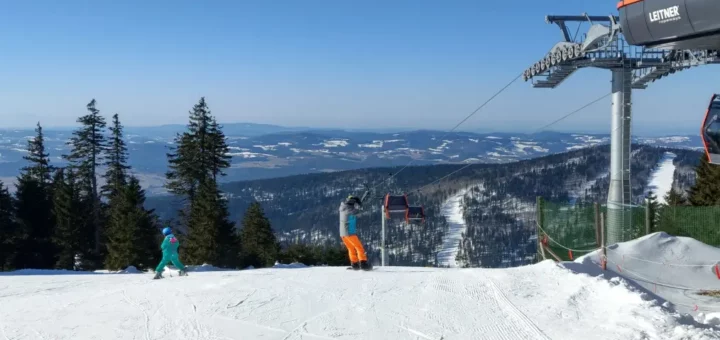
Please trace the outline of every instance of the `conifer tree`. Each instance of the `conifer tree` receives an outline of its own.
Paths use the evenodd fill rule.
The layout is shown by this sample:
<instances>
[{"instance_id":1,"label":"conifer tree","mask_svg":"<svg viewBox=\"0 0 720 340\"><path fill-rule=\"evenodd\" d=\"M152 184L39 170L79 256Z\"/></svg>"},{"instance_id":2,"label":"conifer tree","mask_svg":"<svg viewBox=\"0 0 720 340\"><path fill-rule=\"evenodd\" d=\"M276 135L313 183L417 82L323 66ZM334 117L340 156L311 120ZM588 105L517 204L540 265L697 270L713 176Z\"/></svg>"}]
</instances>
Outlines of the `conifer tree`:
<instances>
[{"instance_id":1,"label":"conifer tree","mask_svg":"<svg viewBox=\"0 0 720 340\"><path fill-rule=\"evenodd\" d=\"M29 165L22 168L22 172L31 178L39 182L42 187L50 185L55 167L50 164L49 154L46 152L44 135L40 123L38 122L35 129L36 137L28 141L28 154L22 158L29 162Z\"/></svg>"},{"instance_id":2,"label":"conifer tree","mask_svg":"<svg viewBox=\"0 0 720 340\"><path fill-rule=\"evenodd\" d=\"M220 266L231 267L235 265L239 249L233 223L229 221L229 215L226 202L217 188L217 184L211 180L206 180L199 188L194 204L190 208L188 233L185 241L186 256L188 262L197 264L210 263Z\"/></svg>"},{"instance_id":3,"label":"conifer tree","mask_svg":"<svg viewBox=\"0 0 720 340\"><path fill-rule=\"evenodd\" d=\"M127 165L128 151L125 141L123 139L123 127L119 120L118 114L114 114L113 117L112 125L109 129L111 133L110 137L109 146L107 151L106 164L107 170L104 176L106 183L102 189L102 193L109 198L120 192L127 183L127 170L131 167Z\"/></svg>"},{"instance_id":4,"label":"conifer tree","mask_svg":"<svg viewBox=\"0 0 720 340\"><path fill-rule=\"evenodd\" d=\"M242 253L243 267L251 265L255 267L265 267L272 266L278 257L280 247L270 223L265 215L261 205L257 202L252 202L246 211L242 221L242 228L240 232L240 237Z\"/></svg>"},{"instance_id":5,"label":"conifer tree","mask_svg":"<svg viewBox=\"0 0 720 340\"><path fill-rule=\"evenodd\" d=\"M90 251L92 243L93 230L85 217L89 209L87 205L83 204L80 197L80 192L76 180L75 175L71 169L58 169L55 174L53 184L53 210L56 226L53 239L58 251L58 258L56 264L56 268L63 269L73 269L75 255L79 254L85 257Z\"/></svg>"},{"instance_id":6,"label":"conifer tree","mask_svg":"<svg viewBox=\"0 0 720 340\"><path fill-rule=\"evenodd\" d=\"M180 212L180 220L187 228L187 237L183 240L188 263L212 263L217 265L232 266L236 261L238 250L234 230L234 224L228 221L229 215L227 205L220 192L216 180L218 175L223 175L222 170L230 166L226 153L228 149L221 128L212 116L205 99L201 98L190 113L188 131L178 135L175 140L176 148L168 154L169 170L166 174L167 180L166 186L170 192L187 199L186 204Z\"/></svg>"},{"instance_id":7,"label":"conifer tree","mask_svg":"<svg viewBox=\"0 0 720 340\"><path fill-rule=\"evenodd\" d=\"M105 136L103 132L106 126L105 119L99 113L94 98L87 105L88 114L76 120L83 125L77 130L73 132L73 136L68 143L72 148L71 154L62 156L70 163L70 167L78 181L80 192L84 201L88 203L90 208L90 223L94 231L94 238L93 247L96 257L102 256L102 231L101 208L97 182L97 168L103 164L104 155L107 148Z\"/></svg>"},{"instance_id":8,"label":"conifer tree","mask_svg":"<svg viewBox=\"0 0 720 340\"><path fill-rule=\"evenodd\" d=\"M720 205L720 166L711 164L708 162L707 157L703 155L698 166L696 168L696 179L694 184L688 192L688 201L694 206L707 206Z\"/></svg>"},{"instance_id":9,"label":"conifer tree","mask_svg":"<svg viewBox=\"0 0 720 340\"><path fill-rule=\"evenodd\" d=\"M13 199L6 186L0 180L0 271L5 271L17 269L15 264L18 253L18 249L26 238L21 229L17 225L15 220Z\"/></svg>"},{"instance_id":10,"label":"conifer tree","mask_svg":"<svg viewBox=\"0 0 720 340\"><path fill-rule=\"evenodd\" d=\"M167 154L169 170L166 174L167 180L166 187L173 194L186 197L192 202L198 187L208 176L210 168L210 156L207 151L212 139L209 135L212 116L203 96L189 114L188 131L176 136L174 152Z\"/></svg>"},{"instance_id":11,"label":"conifer tree","mask_svg":"<svg viewBox=\"0 0 720 340\"><path fill-rule=\"evenodd\" d=\"M650 219L649 223L650 227L650 233L656 232L658 227L658 222L659 204L657 200L657 196L651 191L649 191L646 197L645 203L645 207L651 211L649 211Z\"/></svg>"},{"instance_id":12,"label":"conifer tree","mask_svg":"<svg viewBox=\"0 0 720 340\"><path fill-rule=\"evenodd\" d=\"M229 168L232 157L228 155L229 149L225 139L225 135L222 131L222 127L217 123L214 117L211 120L209 131L209 144L208 148L210 151L209 155L210 157L209 163L213 181L217 182L218 175L224 176L223 168Z\"/></svg>"},{"instance_id":13,"label":"conifer tree","mask_svg":"<svg viewBox=\"0 0 720 340\"><path fill-rule=\"evenodd\" d=\"M665 203L666 201L666 205L671 206L678 206L687 205L687 199L680 193L673 188L672 187L664 197Z\"/></svg>"},{"instance_id":14,"label":"conifer tree","mask_svg":"<svg viewBox=\"0 0 720 340\"><path fill-rule=\"evenodd\" d=\"M153 211L144 209L145 193L141 187L138 179L130 176L128 184L118 188L119 191L112 196L110 201L109 218L107 232L107 244L108 252L105 262L108 269L114 270L123 269L132 265L142 270L152 267L157 259L158 246L157 241L157 228Z\"/></svg>"},{"instance_id":15,"label":"conifer tree","mask_svg":"<svg viewBox=\"0 0 720 340\"><path fill-rule=\"evenodd\" d=\"M37 123L36 137L28 141L28 155L22 157L31 164L22 168L16 188L16 214L18 226L27 237L18 250L17 264L18 268L28 268L46 269L54 267L56 254L52 240L54 222L52 212L51 187L51 178L54 168L50 164L49 155L45 152L44 137L41 125Z\"/></svg>"}]
</instances>

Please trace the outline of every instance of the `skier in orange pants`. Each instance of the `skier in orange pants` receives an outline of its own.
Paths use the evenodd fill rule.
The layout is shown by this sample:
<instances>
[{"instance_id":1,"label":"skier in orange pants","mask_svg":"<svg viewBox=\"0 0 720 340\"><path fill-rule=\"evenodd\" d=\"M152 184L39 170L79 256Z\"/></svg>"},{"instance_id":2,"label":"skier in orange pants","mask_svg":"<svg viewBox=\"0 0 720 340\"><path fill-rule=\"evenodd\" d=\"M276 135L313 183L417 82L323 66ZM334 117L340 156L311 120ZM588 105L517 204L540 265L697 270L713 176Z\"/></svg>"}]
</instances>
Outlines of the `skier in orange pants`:
<instances>
[{"instance_id":1,"label":"skier in orange pants","mask_svg":"<svg viewBox=\"0 0 720 340\"><path fill-rule=\"evenodd\" d=\"M363 200L351 195L341 203L339 208L340 226L340 235L344 244L347 247L352 269L356 270L360 269L369 270L373 268L368 262L365 250L356 233L356 215L359 211Z\"/></svg>"}]
</instances>

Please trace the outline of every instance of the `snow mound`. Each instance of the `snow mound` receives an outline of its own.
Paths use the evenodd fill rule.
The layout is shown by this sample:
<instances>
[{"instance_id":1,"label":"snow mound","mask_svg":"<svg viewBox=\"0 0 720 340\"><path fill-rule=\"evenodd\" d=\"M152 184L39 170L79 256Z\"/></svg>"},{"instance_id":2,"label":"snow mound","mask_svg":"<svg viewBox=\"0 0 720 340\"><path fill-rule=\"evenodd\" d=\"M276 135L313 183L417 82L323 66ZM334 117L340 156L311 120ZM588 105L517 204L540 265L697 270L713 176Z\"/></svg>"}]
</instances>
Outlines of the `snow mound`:
<instances>
[{"instance_id":1,"label":"snow mound","mask_svg":"<svg viewBox=\"0 0 720 340\"><path fill-rule=\"evenodd\" d=\"M296 263L284 264L283 264L276 262L273 268L283 268L287 269L302 268L306 268L309 267L304 264L295 262Z\"/></svg>"},{"instance_id":2,"label":"snow mound","mask_svg":"<svg viewBox=\"0 0 720 340\"><path fill-rule=\"evenodd\" d=\"M131 265L126 268L122 270L117 271L99 270L95 272L101 273L120 274L139 274L146 273L142 271Z\"/></svg>"},{"instance_id":3,"label":"snow mound","mask_svg":"<svg viewBox=\"0 0 720 340\"><path fill-rule=\"evenodd\" d=\"M700 312L720 312L720 299L698 294L705 290L709 291L720 290L720 279L714 271L715 265L720 263L720 249L703 243L692 238L671 236L663 232L657 232L637 239L608 246L607 253L607 271L600 270L601 252L596 251L578 258L574 263L565 261L564 266L577 272L583 271L593 276L602 275L607 279L617 277L632 281L636 287L654 295L661 300L671 303L679 312L696 314ZM584 264L579 268L578 264Z\"/></svg>"},{"instance_id":4,"label":"snow mound","mask_svg":"<svg viewBox=\"0 0 720 340\"><path fill-rule=\"evenodd\" d=\"M190 265L186 266L188 272L200 272L221 271L226 271L231 269L217 267L206 263L198 266L196 265Z\"/></svg>"},{"instance_id":5,"label":"snow mound","mask_svg":"<svg viewBox=\"0 0 720 340\"><path fill-rule=\"evenodd\" d=\"M13 276L18 275L22 276L43 275L79 275L104 274L101 272L78 271L59 269L22 269L13 271L5 272L0 272L0 276Z\"/></svg>"}]
</instances>

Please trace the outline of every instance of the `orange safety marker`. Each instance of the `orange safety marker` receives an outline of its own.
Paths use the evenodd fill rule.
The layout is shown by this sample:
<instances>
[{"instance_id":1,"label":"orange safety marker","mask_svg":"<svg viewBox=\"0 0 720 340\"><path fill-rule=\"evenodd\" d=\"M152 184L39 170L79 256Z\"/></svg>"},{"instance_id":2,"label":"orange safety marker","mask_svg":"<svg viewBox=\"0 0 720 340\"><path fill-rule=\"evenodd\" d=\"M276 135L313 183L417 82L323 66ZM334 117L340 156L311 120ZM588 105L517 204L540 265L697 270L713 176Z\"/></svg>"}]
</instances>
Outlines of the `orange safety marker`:
<instances>
[{"instance_id":1,"label":"orange safety marker","mask_svg":"<svg viewBox=\"0 0 720 340\"><path fill-rule=\"evenodd\" d=\"M717 264L715 265L713 270L716 275L718 278L719 280L720 278L720 266Z\"/></svg>"},{"instance_id":2,"label":"orange safety marker","mask_svg":"<svg viewBox=\"0 0 720 340\"><path fill-rule=\"evenodd\" d=\"M573 257L572 250L568 250L569 257L571 261L574 261Z\"/></svg>"}]
</instances>

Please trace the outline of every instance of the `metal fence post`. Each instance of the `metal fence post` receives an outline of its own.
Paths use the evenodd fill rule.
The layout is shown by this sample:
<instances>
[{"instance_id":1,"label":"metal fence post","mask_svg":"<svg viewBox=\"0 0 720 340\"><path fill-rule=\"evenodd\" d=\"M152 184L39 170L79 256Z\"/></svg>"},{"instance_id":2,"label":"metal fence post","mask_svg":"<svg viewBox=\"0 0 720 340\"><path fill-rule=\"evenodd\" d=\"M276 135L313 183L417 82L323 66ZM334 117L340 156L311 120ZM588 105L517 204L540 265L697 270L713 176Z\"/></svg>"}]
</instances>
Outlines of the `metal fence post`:
<instances>
[{"instance_id":1,"label":"metal fence post","mask_svg":"<svg viewBox=\"0 0 720 340\"><path fill-rule=\"evenodd\" d=\"M645 215L645 235L649 235L650 234L651 226L651 213L650 200L646 198Z\"/></svg>"},{"instance_id":2,"label":"metal fence post","mask_svg":"<svg viewBox=\"0 0 720 340\"><path fill-rule=\"evenodd\" d=\"M598 202L594 202L594 220L596 236L596 243L599 247L601 245L600 224L600 206Z\"/></svg>"},{"instance_id":3,"label":"metal fence post","mask_svg":"<svg viewBox=\"0 0 720 340\"><path fill-rule=\"evenodd\" d=\"M600 212L600 228L601 242L602 254L601 265L603 270L606 270L606 266L607 258L606 250L605 229L605 221L604 214Z\"/></svg>"},{"instance_id":4,"label":"metal fence post","mask_svg":"<svg viewBox=\"0 0 720 340\"><path fill-rule=\"evenodd\" d=\"M381 208L382 219L381 230L381 265L382 267L386 266L386 227L385 229L386 221L385 207L384 204Z\"/></svg>"}]
</instances>

